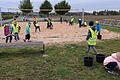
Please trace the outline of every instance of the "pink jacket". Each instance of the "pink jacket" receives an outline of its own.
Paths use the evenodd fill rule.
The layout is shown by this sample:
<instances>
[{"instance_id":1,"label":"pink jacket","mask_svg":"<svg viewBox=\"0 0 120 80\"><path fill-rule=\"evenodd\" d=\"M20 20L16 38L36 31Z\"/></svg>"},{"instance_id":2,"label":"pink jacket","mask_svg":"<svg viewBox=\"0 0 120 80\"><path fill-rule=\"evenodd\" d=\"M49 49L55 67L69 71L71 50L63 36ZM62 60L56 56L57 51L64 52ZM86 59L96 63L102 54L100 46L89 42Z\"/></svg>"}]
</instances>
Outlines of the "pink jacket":
<instances>
[{"instance_id":1,"label":"pink jacket","mask_svg":"<svg viewBox=\"0 0 120 80\"><path fill-rule=\"evenodd\" d=\"M4 29L4 35L7 36L10 34L10 30L9 26L5 26Z\"/></svg>"},{"instance_id":2,"label":"pink jacket","mask_svg":"<svg viewBox=\"0 0 120 80\"><path fill-rule=\"evenodd\" d=\"M106 65L111 62L117 62L119 70L120 70L120 63L117 59L116 53L115 53L110 56L106 57L103 64Z\"/></svg>"}]
</instances>

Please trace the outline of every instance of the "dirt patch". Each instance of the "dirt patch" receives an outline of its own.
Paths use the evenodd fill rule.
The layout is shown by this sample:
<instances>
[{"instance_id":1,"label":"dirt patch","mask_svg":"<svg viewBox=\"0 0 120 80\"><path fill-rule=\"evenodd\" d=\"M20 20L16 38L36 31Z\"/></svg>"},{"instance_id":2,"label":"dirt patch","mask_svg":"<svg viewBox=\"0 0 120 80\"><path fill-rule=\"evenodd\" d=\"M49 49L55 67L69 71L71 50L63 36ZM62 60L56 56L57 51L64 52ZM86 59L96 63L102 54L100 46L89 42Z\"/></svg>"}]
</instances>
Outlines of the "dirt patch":
<instances>
[{"instance_id":1,"label":"dirt patch","mask_svg":"<svg viewBox=\"0 0 120 80\"><path fill-rule=\"evenodd\" d=\"M39 24L41 28L41 32L36 32L34 31L34 27L32 23L31 26L31 41L44 41L45 44L49 44L60 43L66 43L70 42L71 43L85 41L86 39L87 33L89 28L87 27L85 27L79 28L77 24L73 25L74 26L69 26L69 25L65 23L61 24L57 22L55 22L53 23L54 27L52 30L48 29L46 29L46 23L44 22L39 22ZM108 31L104 29L104 30L101 31L102 36L103 34L103 39L108 39L117 38L119 35L116 33ZM20 41L18 42L23 42L24 36L25 36L25 32L26 22L20 22L19 24L21 27L20 37ZM3 34L1 29L0 32L0 37L5 37L1 34ZM0 39L0 42L4 42L4 40Z\"/></svg>"}]
</instances>

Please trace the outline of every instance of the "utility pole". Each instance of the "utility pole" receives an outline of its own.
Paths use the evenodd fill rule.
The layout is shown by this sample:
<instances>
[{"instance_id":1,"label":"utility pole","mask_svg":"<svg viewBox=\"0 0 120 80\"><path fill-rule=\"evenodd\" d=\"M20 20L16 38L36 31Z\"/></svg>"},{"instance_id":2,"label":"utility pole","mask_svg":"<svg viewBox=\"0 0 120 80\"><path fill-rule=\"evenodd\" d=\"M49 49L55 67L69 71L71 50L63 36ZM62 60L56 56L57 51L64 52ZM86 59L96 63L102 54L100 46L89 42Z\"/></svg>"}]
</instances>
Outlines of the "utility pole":
<instances>
[{"instance_id":1,"label":"utility pole","mask_svg":"<svg viewBox=\"0 0 120 80\"><path fill-rule=\"evenodd\" d=\"M2 15L1 6L0 9L0 26L2 26Z\"/></svg>"},{"instance_id":2,"label":"utility pole","mask_svg":"<svg viewBox=\"0 0 120 80\"><path fill-rule=\"evenodd\" d=\"M82 9L82 25L84 22L84 9Z\"/></svg>"}]
</instances>

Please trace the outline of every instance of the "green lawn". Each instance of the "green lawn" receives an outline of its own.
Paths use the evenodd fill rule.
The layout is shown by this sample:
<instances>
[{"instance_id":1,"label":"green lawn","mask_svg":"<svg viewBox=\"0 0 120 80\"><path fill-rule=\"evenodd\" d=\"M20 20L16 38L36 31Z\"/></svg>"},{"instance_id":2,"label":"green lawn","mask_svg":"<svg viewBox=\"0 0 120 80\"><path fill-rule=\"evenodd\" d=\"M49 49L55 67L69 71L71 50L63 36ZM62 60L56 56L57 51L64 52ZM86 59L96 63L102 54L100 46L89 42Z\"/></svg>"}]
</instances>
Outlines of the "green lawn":
<instances>
[{"instance_id":1,"label":"green lawn","mask_svg":"<svg viewBox=\"0 0 120 80\"><path fill-rule=\"evenodd\" d=\"M63 46L51 46L47 47L46 51L46 55L47 53L48 57L42 57L42 55L38 49L29 48L25 49L0 49L0 80L119 80L120 78L120 77L111 75L107 73L104 69L102 64L100 64L96 63L95 58L95 57L91 51L90 55L93 56L94 56L94 66L90 68L84 66L83 63L83 58L85 55L86 46L87 46L85 42L81 42L83 43L75 44L67 44ZM112 54L112 53L120 51L120 40L104 40L100 42L99 42L97 46L96 47L99 53L102 53L106 55L106 56Z\"/></svg>"},{"instance_id":2,"label":"green lawn","mask_svg":"<svg viewBox=\"0 0 120 80\"><path fill-rule=\"evenodd\" d=\"M102 26L103 29L106 29L110 31L116 32L120 32L120 27L114 27L106 26Z\"/></svg>"}]
</instances>

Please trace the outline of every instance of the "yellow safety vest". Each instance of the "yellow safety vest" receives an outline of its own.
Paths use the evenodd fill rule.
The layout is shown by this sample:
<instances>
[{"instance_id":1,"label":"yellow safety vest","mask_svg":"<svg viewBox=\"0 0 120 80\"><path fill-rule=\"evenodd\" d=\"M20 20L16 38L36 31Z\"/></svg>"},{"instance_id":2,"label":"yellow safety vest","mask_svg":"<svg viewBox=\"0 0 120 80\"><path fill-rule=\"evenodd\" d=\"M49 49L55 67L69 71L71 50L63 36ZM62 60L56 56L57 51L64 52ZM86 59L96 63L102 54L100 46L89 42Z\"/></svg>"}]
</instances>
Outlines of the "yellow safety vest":
<instances>
[{"instance_id":1,"label":"yellow safety vest","mask_svg":"<svg viewBox=\"0 0 120 80\"><path fill-rule=\"evenodd\" d=\"M39 25L37 22L36 24L37 28Z\"/></svg>"},{"instance_id":2,"label":"yellow safety vest","mask_svg":"<svg viewBox=\"0 0 120 80\"><path fill-rule=\"evenodd\" d=\"M97 31L95 30L94 32L91 28L89 29L91 33L92 38L91 36L88 40L88 45L96 45L96 37Z\"/></svg>"},{"instance_id":3,"label":"yellow safety vest","mask_svg":"<svg viewBox=\"0 0 120 80\"><path fill-rule=\"evenodd\" d=\"M88 23L84 22L84 25L87 26L87 24Z\"/></svg>"},{"instance_id":4,"label":"yellow safety vest","mask_svg":"<svg viewBox=\"0 0 120 80\"><path fill-rule=\"evenodd\" d=\"M71 21L72 23L74 20L74 18L72 18Z\"/></svg>"},{"instance_id":5,"label":"yellow safety vest","mask_svg":"<svg viewBox=\"0 0 120 80\"><path fill-rule=\"evenodd\" d=\"M49 20L48 19L47 24L50 24L52 22Z\"/></svg>"},{"instance_id":6,"label":"yellow safety vest","mask_svg":"<svg viewBox=\"0 0 120 80\"><path fill-rule=\"evenodd\" d=\"M13 33L18 33L19 31L19 26L18 23L15 27L14 24L12 24L13 29Z\"/></svg>"}]
</instances>

